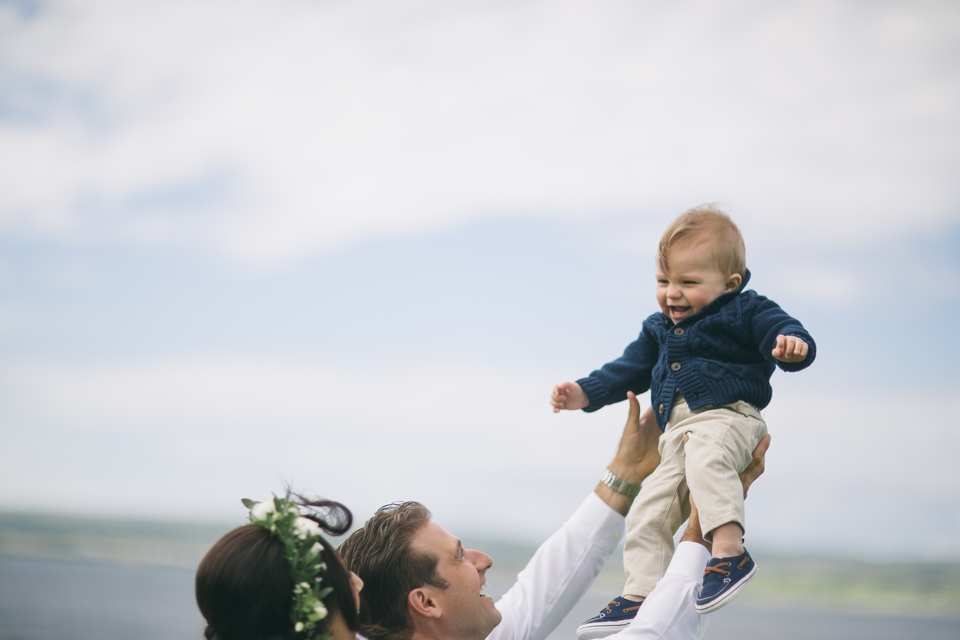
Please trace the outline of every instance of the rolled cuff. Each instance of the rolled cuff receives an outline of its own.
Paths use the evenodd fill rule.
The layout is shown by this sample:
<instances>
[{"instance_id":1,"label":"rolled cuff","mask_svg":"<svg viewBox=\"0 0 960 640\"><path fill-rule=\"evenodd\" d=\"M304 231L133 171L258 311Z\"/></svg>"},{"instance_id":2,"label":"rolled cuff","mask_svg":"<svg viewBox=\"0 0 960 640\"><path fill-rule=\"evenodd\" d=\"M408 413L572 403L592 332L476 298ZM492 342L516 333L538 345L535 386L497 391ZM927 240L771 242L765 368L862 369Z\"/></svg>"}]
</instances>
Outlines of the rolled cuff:
<instances>
[{"instance_id":1,"label":"rolled cuff","mask_svg":"<svg viewBox=\"0 0 960 640\"><path fill-rule=\"evenodd\" d=\"M585 412L589 413L597 410L609 403L608 393L601 383L592 377L587 377L576 381L588 398L589 402L588 406L582 409Z\"/></svg>"}]
</instances>

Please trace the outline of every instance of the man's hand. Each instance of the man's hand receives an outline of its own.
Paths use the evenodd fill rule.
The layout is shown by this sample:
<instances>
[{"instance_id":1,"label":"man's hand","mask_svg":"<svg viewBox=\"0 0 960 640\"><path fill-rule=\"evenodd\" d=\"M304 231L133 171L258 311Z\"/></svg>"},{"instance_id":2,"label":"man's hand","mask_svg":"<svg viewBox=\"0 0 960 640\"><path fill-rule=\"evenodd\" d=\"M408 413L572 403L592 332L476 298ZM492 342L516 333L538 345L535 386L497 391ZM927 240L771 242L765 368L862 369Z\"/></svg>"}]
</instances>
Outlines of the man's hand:
<instances>
[{"instance_id":1,"label":"man's hand","mask_svg":"<svg viewBox=\"0 0 960 640\"><path fill-rule=\"evenodd\" d=\"M744 496L745 500L749 489L753 482L763 474L765 470L765 455L770 445L771 439L770 434L766 434L759 442L752 455L752 459L750 463L739 476L743 488Z\"/></svg>"},{"instance_id":2,"label":"man's hand","mask_svg":"<svg viewBox=\"0 0 960 640\"><path fill-rule=\"evenodd\" d=\"M748 491L753 482L763 474L765 469L765 455L770 445L771 437L768 433L759 442L752 455L752 459L750 463L739 476L743 489L745 499L747 497ZM680 541L693 541L701 544L711 551L711 545L705 540L700 526L698 514L692 493L689 497L690 507L690 516L686 531ZM688 436L684 433L684 444L689 440Z\"/></svg>"},{"instance_id":3,"label":"man's hand","mask_svg":"<svg viewBox=\"0 0 960 640\"><path fill-rule=\"evenodd\" d=\"M661 432L654 418L652 409L648 409L641 417L639 402L634 393L628 392L629 411L628 416L615 457L608 467L613 474L628 483L638 485L656 469L660 462L660 455L658 449L658 442ZM599 484L596 492L612 508L625 516L634 499L615 492L605 485Z\"/></svg>"},{"instance_id":4,"label":"man's hand","mask_svg":"<svg viewBox=\"0 0 960 640\"><path fill-rule=\"evenodd\" d=\"M807 356L809 347L807 343L801 339L795 336L788 336L778 335L776 339L776 345L772 352L773 357L781 362L790 363L798 363L803 361Z\"/></svg>"},{"instance_id":5,"label":"man's hand","mask_svg":"<svg viewBox=\"0 0 960 640\"><path fill-rule=\"evenodd\" d=\"M565 382L555 385L552 391L550 401L555 413L563 409L570 410L582 409L589 405L589 399L583 391L579 384L572 382Z\"/></svg>"},{"instance_id":6,"label":"man's hand","mask_svg":"<svg viewBox=\"0 0 960 640\"><path fill-rule=\"evenodd\" d=\"M615 457L609 468L615 475L632 484L639 484L654 471L661 461L658 449L658 442L662 433L654 418L652 409L648 409L641 417L639 401L633 392L627 392L629 413Z\"/></svg>"}]
</instances>

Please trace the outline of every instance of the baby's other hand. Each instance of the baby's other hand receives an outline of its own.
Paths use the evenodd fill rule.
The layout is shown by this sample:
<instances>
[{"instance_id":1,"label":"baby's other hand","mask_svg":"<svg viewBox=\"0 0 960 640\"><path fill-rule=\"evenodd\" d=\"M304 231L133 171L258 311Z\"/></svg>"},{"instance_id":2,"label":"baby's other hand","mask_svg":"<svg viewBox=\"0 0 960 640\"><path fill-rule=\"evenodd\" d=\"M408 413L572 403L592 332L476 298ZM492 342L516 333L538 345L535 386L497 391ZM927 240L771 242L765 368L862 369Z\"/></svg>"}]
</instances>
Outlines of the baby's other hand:
<instances>
[{"instance_id":1,"label":"baby's other hand","mask_svg":"<svg viewBox=\"0 0 960 640\"><path fill-rule=\"evenodd\" d=\"M808 353L808 344L801 339L795 336L788 336L778 335L776 341L776 345L772 352L773 357L781 362L790 363L798 363L803 361L806 357Z\"/></svg>"},{"instance_id":2,"label":"baby's other hand","mask_svg":"<svg viewBox=\"0 0 960 640\"><path fill-rule=\"evenodd\" d=\"M585 408L589 404L589 400L578 383L572 382L564 382L555 385L552 391L550 401L554 412L558 412L563 409L569 410L573 410Z\"/></svg>"}]
</instances>

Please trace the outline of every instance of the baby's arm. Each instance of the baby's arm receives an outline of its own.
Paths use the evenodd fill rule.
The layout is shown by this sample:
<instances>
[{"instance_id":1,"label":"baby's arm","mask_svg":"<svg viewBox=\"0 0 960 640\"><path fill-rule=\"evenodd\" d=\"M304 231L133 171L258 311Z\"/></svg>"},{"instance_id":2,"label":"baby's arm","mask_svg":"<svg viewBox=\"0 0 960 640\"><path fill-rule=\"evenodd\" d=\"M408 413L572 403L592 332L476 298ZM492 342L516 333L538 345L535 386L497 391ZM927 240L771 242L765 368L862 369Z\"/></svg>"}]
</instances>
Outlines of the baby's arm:
<instances>
[{"instance_id":1,"label":"baby's arm","mask_svg":"<svg viewBox=\"0 0 960 640\"><path fill-rule=\"evenodd\" d=\"M750 323L755 343L763 354L775 360L778 366L785 371L798 371L807 367L813 362L816 356L816 343L800 322L783 311L775 302L758 295L752 310Z\"/></svg>"},{"instance_id":2,"label":"baby's arm","mask_svg":"<svg viewBox=\"0 0 960 640\"><path fill-rule=\"evenodd\" d=\"M651 372L657 358L658 348L655 340L649 338L645 331L641 331L639 338L628 346L621 357L603 366L586 377L573 382L564 382L555 386L551 394L551 404L555 412L565 409L583 409L590 413L604 406L624 400L628 391L639 394L649 389L651 381Z\"/></svg>"}]
</instances>

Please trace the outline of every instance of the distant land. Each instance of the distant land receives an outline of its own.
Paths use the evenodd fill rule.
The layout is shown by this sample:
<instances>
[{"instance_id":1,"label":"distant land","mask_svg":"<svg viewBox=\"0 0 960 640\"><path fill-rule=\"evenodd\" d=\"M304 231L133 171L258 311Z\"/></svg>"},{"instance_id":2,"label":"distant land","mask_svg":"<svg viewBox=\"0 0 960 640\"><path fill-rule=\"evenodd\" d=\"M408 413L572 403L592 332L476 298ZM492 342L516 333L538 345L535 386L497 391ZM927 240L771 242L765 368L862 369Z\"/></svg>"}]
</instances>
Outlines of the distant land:
<instances>
[{"instance_id":1,"label":"distant land","mask_svg":"<svg viewBox=\"0 0 960 640\"><path fill-rule=\"evenodd\" d=\"M104 519L49 515L0 512L0 555L25 558L99 562L112 564L196 567L202 557L217 539L238 524L206 524Z\"/></svg>"},{"instance_id":2,"label":"distant land","mask_svg":"<svg viewBox=\"0 0 960 640\"><path fill-rule=\"evenodd\" d=\"M743 604L774 607L804 607L816 609L911 615L960 616L960 563L873 563L833 557L794 557L762 552L756 554L759 567L758 574L740 598ZM164 566L194 568L216 539L240 523L206 524L103 519L34 514L0 512L0 555L9 557L74 561L109 564ZM495 564L489 575L492 596L500 595L508 586L536 549L530 545L464 536L464 544L486 551L494 558ZM590 593L615 595L622 585L623 578L620 554L616 552Z\"/></svg>"}]
</instances>

